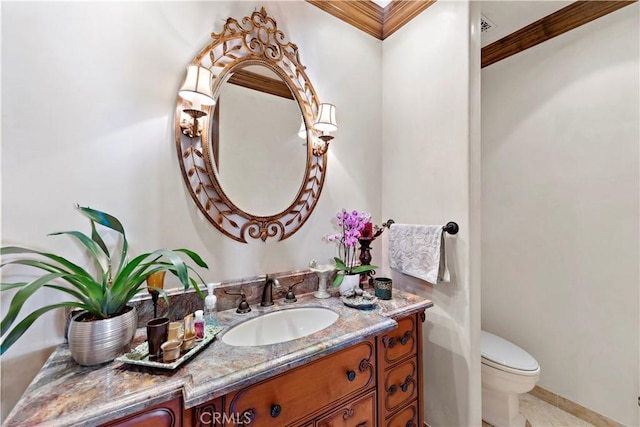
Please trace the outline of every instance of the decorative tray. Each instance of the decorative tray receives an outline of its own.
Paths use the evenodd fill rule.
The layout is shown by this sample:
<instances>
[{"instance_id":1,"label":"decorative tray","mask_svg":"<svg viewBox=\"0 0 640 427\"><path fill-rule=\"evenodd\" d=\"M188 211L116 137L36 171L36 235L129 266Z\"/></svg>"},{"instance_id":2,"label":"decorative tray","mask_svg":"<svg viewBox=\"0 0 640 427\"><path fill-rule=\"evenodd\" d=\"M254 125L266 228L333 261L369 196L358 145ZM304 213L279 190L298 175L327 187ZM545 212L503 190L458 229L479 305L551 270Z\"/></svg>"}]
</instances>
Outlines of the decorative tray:
<instances>
[{"instance_id":1,"label":"decorative tray","mask_svg":"<svg viewBox=\"0 0 640 427\"><path fill-rule=\"evenodd\" d=\"M224 327L205 325L204 338L191 349L181 353L180 357L172 362L164 363L161 358L154 360L149 360L148 342L146 341L137 346L130 352L118 357L114 360L129 364L174 370L201 350L214 339L216 335L222 331Z\"/></svg>"},{"instance_id":2,"label":"decorative tray","mask_svg":"<svg viewBox=\"0 0 640 427\"><path fill-rule=\"evenodd\" d=\"M345 306L362 310L370 310L376 308L377 297L373 297L373 299L367 299L361 296L348 297L342 296L340 298Z\"/></svg>"}]
</instances>

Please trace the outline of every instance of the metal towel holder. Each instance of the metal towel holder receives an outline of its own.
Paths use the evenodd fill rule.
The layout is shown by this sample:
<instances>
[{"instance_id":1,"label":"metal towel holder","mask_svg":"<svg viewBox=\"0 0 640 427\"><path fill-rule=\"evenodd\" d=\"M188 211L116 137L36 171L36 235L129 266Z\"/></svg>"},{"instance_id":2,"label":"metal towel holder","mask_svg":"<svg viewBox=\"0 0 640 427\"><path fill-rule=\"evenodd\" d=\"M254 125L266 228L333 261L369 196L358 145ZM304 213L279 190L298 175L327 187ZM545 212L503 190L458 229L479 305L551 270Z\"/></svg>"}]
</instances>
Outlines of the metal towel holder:
<instances>
[{"instance_id":1,"label":"metal towel holder","mask_svg":"<svg viewBox=\"0 0 640 427\"><path fill-rule=\"evenodd\" d=\"M457 234L459 230L459 227L457 223L455 222L449 222L443 227L443 231L453 235Z\"/></svg>"},{"instance_id":2,"label":"metal towel holder","mask_svg":"<svg viewBox=\"0 0 640 427\"><path fill-rule=\"evenodd\" d=\"M450 221L444 226L443 227L443 231L453 235L457 234L459 230L459 226L456 222ZM382 227L391 228L389 227L396 222L392 219L389 219L388 221L382 224Z\"/></svg>"}]
</instances>

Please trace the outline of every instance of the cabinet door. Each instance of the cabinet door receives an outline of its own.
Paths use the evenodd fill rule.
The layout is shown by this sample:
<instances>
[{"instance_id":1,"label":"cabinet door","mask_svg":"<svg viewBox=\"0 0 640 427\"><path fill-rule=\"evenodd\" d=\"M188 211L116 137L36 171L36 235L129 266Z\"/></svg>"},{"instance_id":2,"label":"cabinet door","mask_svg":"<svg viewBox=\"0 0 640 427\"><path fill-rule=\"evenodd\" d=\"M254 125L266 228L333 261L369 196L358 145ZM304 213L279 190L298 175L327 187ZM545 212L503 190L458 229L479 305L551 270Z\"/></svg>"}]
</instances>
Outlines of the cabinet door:
<instances>
[{"instance_id":1,"label":"cabinet door","mask_svg":"<svg viewBox=\"0 0 640 427\"><path fill-rule=\"evenodd\" d=\"M178 427L182 427L182 420L181 416L182 410L181 399L177 398L170 401L157 405L151 407L109 423L105 423L100 427Z\"/></svg>"},{"instance_id":2,"label":"cabinet door","mask_svg":"<svg viewBox=\"0 0 640 427\"><path fill-rule=\"evenodd\" d=\"M315 427L377 427L376 412L376 399L375 390L349 403L343 405L326 415L316 420Z\"/></svg>"}]
</instances>

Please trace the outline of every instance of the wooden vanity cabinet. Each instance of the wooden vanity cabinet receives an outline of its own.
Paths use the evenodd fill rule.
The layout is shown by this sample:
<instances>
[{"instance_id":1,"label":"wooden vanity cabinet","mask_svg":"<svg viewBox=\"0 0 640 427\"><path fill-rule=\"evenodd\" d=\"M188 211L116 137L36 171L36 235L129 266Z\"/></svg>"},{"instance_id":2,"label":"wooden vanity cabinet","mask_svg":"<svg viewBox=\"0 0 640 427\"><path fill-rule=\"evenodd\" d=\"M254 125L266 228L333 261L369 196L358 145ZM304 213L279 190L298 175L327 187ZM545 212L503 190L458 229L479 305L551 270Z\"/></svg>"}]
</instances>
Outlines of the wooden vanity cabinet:
<instances>
[{"instance_id":1,"label":"wooden vanity cabinet","mask_svg":"<svg viewBox=\"0 0 640 427\"><path fill-rule=\"evenodd\" d=\"M378 337L378 406L379 425L389 427L393 426L412 427L423 426L424 416L423 412L422 367L422 324L425 318L423 312L396 319L399 327Z\"/></svg>"},{"instance_id":2,"label":"wooden vanity cabinet","mask_svg":"<svg viewBox=\"0 0 640 427\"><path fill-rule=\"evenodd\" d=\"M333 354L283 373L272 378L258 382L191 409L185 412L185 424L197 427L222 425L203 422L202 414L224 411L224 426L256 425L262 427L283 427L287 426L314 427L418 427L424 426L422 379L422 323L425 317L424 311L396 319L399 327L389 332L363 341Z\"/></svg>"}]
</instances>

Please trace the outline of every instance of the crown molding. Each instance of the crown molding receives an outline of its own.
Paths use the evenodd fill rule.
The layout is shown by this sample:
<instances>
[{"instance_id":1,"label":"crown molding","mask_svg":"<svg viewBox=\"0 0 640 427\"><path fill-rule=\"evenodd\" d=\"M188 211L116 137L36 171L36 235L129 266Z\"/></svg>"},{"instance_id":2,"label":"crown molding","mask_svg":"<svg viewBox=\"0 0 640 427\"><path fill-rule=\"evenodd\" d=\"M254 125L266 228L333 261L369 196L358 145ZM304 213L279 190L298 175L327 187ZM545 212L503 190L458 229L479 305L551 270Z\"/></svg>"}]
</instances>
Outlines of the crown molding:
<instances>
[{"instance_id":1,"label":"crown molding","mask_svg":"<svg viewBox=\"0 0 640 427\"><path fill-rule=\"evenodd\" d=\"M394 0L384 8L369 0L305 0L309 3L369 34L381 40L385 39L403 26L420 13L433 4L437 0Z\"/></svg>"},{"instance_id":2,"label":"crown molding","mask_svg":"<svg viewBox=\"0 0 640 427\"><path fill-rule=\"evenodd\" d=\"M636 2L638 0L624 1L601 1L581 0L573 3L489 45L482 48L481 68L483 68L571 30Z\"/></svg>"},{"instance_id":3,"label":"crown molding","mask_svg":"<svg viewBox=\"0 0 640 427\"><path fill-rule=\"evenodd\" d=\"M340 0L336 1L328 0L305 0L309 3L355 27L381 40L383 32L382 30L384 9L375 3L369 0L358 0L350 1Z\"/></svg>"}]
</instances>

